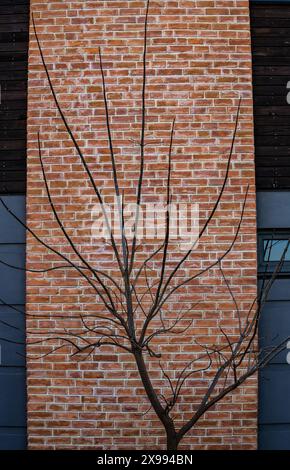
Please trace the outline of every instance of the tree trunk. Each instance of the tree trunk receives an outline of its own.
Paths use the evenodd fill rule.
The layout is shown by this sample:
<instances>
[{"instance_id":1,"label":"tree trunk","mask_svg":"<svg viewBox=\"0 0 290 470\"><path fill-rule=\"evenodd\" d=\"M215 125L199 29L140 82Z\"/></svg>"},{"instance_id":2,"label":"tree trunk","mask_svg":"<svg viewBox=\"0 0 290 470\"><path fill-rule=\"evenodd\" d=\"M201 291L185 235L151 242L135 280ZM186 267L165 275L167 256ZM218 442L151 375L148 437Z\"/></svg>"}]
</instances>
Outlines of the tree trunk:
<instances>
[{"instance_id":1,"label":"tree trunk","mask_svg":"<svg viewBox=\"0 0 290 470\"><path fill-rule=\"evenodd\" d=\"M142 350L136 349L138 350L134 350L134 355L138 369L140 377L142 381L145 391L150 402L152 406L164 427L167 437L167 450L177 450L180 439L177 438L177 434L174 427L174 423L172 419L166 414L164 409L161 404L151 382L144 359L142 354Z\"/></svg>"},{"instance_id":2,"label":"tree trunk","mask_svg":"<svg viewBox=\"0 0 290 470\"><path fill-rule=\"evenodd\" d=\"M179 441L177 439L176 433L171 431L168 431L167 429L167 450L177 450L178 448Z\"/></svg>"}]
</instances>

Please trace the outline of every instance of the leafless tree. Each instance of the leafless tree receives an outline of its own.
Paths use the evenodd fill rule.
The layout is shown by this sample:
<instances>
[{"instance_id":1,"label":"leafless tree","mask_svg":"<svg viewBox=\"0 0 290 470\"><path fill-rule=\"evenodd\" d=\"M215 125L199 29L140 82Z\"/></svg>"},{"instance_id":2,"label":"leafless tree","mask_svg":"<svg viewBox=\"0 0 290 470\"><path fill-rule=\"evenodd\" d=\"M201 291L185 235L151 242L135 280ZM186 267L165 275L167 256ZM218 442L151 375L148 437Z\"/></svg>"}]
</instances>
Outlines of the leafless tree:
<instances>
[{"instance_id":1,"label":"leafless tree","mask_svg":"<svg viewBox=\"0 0 290 470\"><path fill-rule=\"evenodd\" d=\"M55 350L67 345L72 346L72 356L84 354L89 355L98 348L108 345L126 352L134 359L145 391L150 404L163 426L166 434L168 450L176 450L181 440L196 424L203 415L226 396L239 387L250 377L267 364L285 347L285 341L262 352L257 345L257 333L261 311L273 284L283 265L289 241L273 274L264 280L258 296L250 301L251 305L245 315L241 313L235 294L223 267L223 261L230 253L239 237L245 214L249 188L245 188L239 219L229 246L203 269L187 276L183 275L185 263L194 257L195 241L173 266L169 262L171 214L169 209L172 196L171 183L172 155L175 131L175 119L173 119L169 138L166 193L166 218L164 239L142 262L138 261L138 240L139 208L141 204L144 178L146 113L147 39L149 4L148 0L145 18L144 35L141 136L138 144L140 148L140 169L136 192L137 207L132 240L128 238L125 228L124 206L122 200L123 192L120 187L112 136L105 78L100 48L99 57L108 141L115 192L117 199L120 224L120 240L116 239L110 225L101 190L97 185L84 155L62 109L45 60L34 19L33 24L39 51L50 89L59 115L80 160L102 210L116 267L119 271L120 277L114 277L109 270L98 269L79 251L64 225L54 202L48 182L42 155L41 137L38 132L38 151L43 179L50 207L56 222L64 237L79 261L75 263L66 255L44 241L10 209L4 200L0 198L1 205L24 227L37 242L56 255L64 264L44 270L26 269L33 272L46 272L58 269L73 269L88 285L96 297L96 302L103 304L103 313L93 315L93 323L80 314L81 332L65 331L61 336L52 332L49 340L58 340L62 342ZM192 321L188 321L188 311L182 309L178 312L172 312L170 303L173 296L181 291L184 286L190 286L213 268L217 268L232 300L236 315L237 335L230 335L220 326L221 343L211 345L198 343L197 338L192 338L202 351L200 355L193 355L192 359L174 376L162 364L162 344L156 348L156 339L184 333L191 331ZM181 424L176 424L176 407L189 380L207 373L206 390L189 419ZM202 239L210 224L215 218L228 182L239 121L241 99L237 109L223 181L210 213L200 230L198 240ZM148 364L152 358L159 361L160 370L167 385L167 392L162 394L151 379ZM146 288L139 290L137 285L141 279L146 282ZM156 267L154 276L149 264L155 260ZM165 319L169 310L171 320ZM191 392L194 398L194 385ZM1 303L5 305L4 299L0 299ZM33 343L41 343L43 339Z\"/></svg>"}]
</instances>

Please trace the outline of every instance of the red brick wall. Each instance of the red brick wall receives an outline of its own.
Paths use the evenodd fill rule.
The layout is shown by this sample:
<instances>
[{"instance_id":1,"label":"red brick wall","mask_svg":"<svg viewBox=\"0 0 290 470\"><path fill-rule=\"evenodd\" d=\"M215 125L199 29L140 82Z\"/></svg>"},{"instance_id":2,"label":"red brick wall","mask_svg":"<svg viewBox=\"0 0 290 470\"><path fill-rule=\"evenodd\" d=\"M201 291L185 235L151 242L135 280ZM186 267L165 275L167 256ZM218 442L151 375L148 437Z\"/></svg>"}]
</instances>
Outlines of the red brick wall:
<instances>
[{"instance_id":1,"label":"red brick wall","mask_svg":"<svg viewBox=\"0 0 290 470\"><path fill-rule=\"evenodd\" d=\"M223 266L242 312L246 311L256 293L256 241L249 12L247 0L152 0L149 17L147 107L146 155L144 200L153 200L164 194L169 133L172 117L176 115L176 134L174 142L172 184L173 197L185 202L194 200L200 204L201 216L205 218L213 204L223 180L239 96L243 97L239 128L229 180L221 205L209 230L186 266L192 272L216 259L229 245L238 222L246 186L250 182L250 193L241 232L232 252L224 259ZM88 358L70 358L71 348L67 346L40 358L63 342L58 339L66 328L78 332L83 328L78 315L101 311L100 303L76 273L69 269L27 274L27 335L29 344L51 335L51 340L28 346L28 431L30 448L164 449L164 432L151 410L145 414L148 404L131 357L109 347L97 350ZM139 139L141 117L140 100L142 70L144 0L117 1L31 0L31 6L50 73L62 106L97 182L108 201L113 191L98 59L98 45L102 50L114 140L121 186L130 195L134 194L138 173L138 148L131 139ZM29 68L28 149L28 184L27 211L29 224L44 240L76 260L52 216L41 175L37 147L37 132L40 131L45 166L54 202L65 225L78 247L87 258L105 268L114 269L110 248L98 242L90 243L90 208L94 201L92 189L55 108L31 28ZM174 376L199 350L193 339L209 344L220 340L219 324L230 334L236 333L237 321L233 303L216 267L173 298L169 312L173 317L178 305L200 302L188 316L194 322L186 334L162 338L163 366ZM184 449L254 449L256 445L256 379L252 378L246 385L227 397L204 416L182 443ZM177 418L184 421L203 394L207 377L202 375L188 382L177 408ZM42 270L63 263L55 254L50 253L29 235L27 267ZM148 359L155 386L166 392L166 386L156 360Z\"/></svg>"}]
</instances>

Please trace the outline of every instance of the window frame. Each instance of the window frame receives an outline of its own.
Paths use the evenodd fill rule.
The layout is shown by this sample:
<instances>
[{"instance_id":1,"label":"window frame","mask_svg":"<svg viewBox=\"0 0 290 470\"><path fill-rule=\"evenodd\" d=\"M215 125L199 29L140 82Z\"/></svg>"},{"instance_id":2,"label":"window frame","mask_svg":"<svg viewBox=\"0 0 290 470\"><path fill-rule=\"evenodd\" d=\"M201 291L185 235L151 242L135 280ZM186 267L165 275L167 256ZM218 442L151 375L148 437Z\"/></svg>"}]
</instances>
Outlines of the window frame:
<instances>
[{"instance_id":1,"label":"window frame","mask_svg":"<svg viewBox=\"0 0 290 470\"><path fill-rule=\"evenodd\" d=\"M277 229L273 229L271 230L263 230L258 232L258 274L263 275L272 274L276 268L279 261L264 261L264 240L275 240L279 239L284 240L290 240L290 232L285 230L285 231ZM277 273L277 277L284 274L290 274L290 260L288 261L284 261L283 265L279 273ZM289 249L290 251L290 244Z\"/></svg>"}]
</instances>

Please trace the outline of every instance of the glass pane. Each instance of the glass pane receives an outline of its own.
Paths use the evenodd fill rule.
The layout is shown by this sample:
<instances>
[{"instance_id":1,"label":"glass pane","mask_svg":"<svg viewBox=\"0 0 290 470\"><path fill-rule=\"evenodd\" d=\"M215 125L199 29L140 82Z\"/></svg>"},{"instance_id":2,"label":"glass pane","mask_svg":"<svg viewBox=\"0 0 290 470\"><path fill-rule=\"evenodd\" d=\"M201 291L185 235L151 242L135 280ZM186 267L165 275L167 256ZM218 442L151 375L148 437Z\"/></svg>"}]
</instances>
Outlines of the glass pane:
<instances>
[{"instance_id":1,"label":"glass pane","mask_svg":"<svg viewBox=\"0 0 290 470\"><path fill-rule=\"evenodd\" d=\"M281 240L273 239L264 239L264 260L265 262L272 261L276 262L280 261L283 254L288 244L288 246L287 251L285 257L285 261L290 261L290 244L288 240L286 239Z\"/></svg>"}]
</instances>

